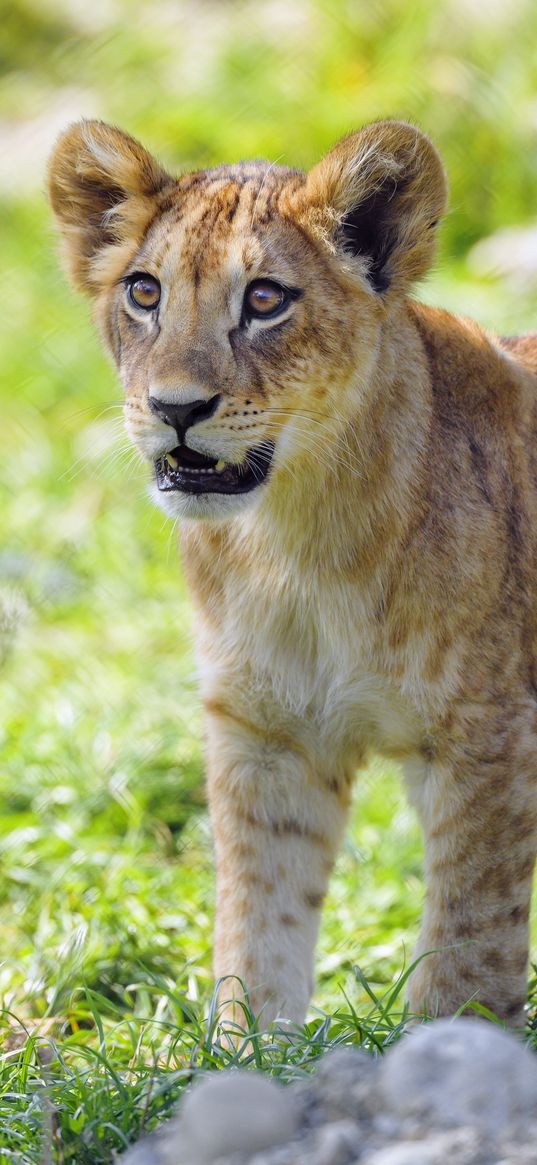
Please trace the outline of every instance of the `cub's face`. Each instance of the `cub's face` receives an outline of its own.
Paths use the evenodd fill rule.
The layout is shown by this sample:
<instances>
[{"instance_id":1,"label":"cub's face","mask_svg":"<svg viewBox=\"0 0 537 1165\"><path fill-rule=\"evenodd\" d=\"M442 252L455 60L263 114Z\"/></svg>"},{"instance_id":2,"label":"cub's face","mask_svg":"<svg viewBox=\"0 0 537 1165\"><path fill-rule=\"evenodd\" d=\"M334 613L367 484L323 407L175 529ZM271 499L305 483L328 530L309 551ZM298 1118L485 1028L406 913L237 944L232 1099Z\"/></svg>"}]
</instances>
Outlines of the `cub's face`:
<instances>
[{"instance_id":1,"label":"cub's face","mask_svg":"<svg viewBox=\"0 0 537 1165\"><path fill-rule=\"evenodd\" d=\"M355 368L366 369L374 343L380 304L364 278L350 272L292 220L293 195L304 185L303 177L261 164L186 177L170 192L142 241L100 309L126 392L126 423L132 439L153 466L154 497L169 515L191 517L228 516L260 499L279 480L284 488L286 475L300 472L301 459L321 450L324 436L337 427L346 396L358 379Z\"/></svg>"},{"instance_id":2,"label":"cub's face","mask_svg":"<svg viewBox=\"0 0 537 1165\"><path fill-rule=\"evenodd\" d=\"M125 391L126 422L130 436L151 465L154 497L168 515L190 518L227 518L285 488L309 464L328 459L350 417L359 416L361 395L371 377L381 324L391 303L430 258L433 226L443 206L445 190L440 162L428 141L409 126L385 122L342 142L308 175L258 162L200 172L174 181L131 138L101 123L88 122L68 130L59 143L50 169L50 195L65 237L67 261L75 281L95 296L98 322L116 362ZM423 170L428 168L437 180L432 192L423 185ZM408 196L413 181L416 198Z\"/></svg>"}]
</instances>

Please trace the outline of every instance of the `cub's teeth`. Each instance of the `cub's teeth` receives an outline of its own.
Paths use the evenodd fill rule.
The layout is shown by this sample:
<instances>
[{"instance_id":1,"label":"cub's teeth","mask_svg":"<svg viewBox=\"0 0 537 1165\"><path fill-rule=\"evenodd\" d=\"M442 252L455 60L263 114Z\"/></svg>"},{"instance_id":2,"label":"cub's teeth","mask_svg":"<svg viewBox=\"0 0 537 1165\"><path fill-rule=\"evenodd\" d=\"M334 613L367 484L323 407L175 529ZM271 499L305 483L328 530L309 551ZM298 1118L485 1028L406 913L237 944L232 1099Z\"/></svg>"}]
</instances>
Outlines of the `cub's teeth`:
<instances>
[{"instance_id":1,"label":"cub's teeth","mask_svg":"<svg viewBox=\"0 0 537 1165\"><path fill-rule=\"evenodd\" d=\"M170 452L165 455L168 463L175 471L178 467L178 461Z\"/></svg>"},{"instance_id":2,"label":"cub's teeth","mask_svg":"<svg viewBox=\"0 0 537 1165\"><path fill-rule=\"evenodd\" d=\"M219 459L216 464L215 467L216 472L221 473L224 471L226 464L225 460L221 459Z\"/></svg>"}]
</instances>

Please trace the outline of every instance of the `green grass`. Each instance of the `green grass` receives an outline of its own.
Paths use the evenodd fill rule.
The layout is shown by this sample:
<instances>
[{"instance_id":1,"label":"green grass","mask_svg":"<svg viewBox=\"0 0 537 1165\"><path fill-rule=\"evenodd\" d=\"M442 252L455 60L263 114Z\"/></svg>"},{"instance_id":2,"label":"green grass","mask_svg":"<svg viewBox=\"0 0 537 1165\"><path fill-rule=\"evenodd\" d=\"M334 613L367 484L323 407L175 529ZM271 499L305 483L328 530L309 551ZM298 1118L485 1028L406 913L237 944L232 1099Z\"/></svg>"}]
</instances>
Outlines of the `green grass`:
<instances>
[{"instance_id":1,"label":"green grass","mask_svg":"<svg viewBox=\"0 0 537 1165\"><path fill-rule=\"evenodd\" d=\"M210 968L213 895L211 844L203 795L202 728L196 693L191 636L192 619L172 531L146 498L146 474L122 438L120 392L91 327L88 306L72 298L59 271L50 218L42 196L43 175L30 169L26 185L9 184L1 208L4 309L0 315L0 626L15 606L24 617L1 676L0 767L0 1004L0 1160L26 1162L54 1161L111 1162L113 1153L164 1116L194 1072L215 1069L237 1059L218 1027ZM251 155L309 166L338 135L371 118L393 114L417 120L435 139L448 165L453 195L436 270L423 295L508 333L535 326L537 295L472 278L464 259L470 245L498 227L532 221L537 205L534 128L535 116L537 7L528 0L481 10L450 0L382 0L366 5L305 0L295 5L236 3L162 5L123 0L81 23L73 6L41 0L0 1L2 26L0 116L7 125L50 116L60 102L68 120L75 90L87 95L87 109L126 126L177 168ZM287 1080L301 1074L334 1042L359 1043L375 1052L399 1036L406 1019L401 996L423 900L421 840L394 768L376 765L363 776L356 790L353 818L337 865L324 915L312 1017L301 1037L282 1041L275 1032L256 1036L249 1060Z\"/></svg>"}]
</instances>

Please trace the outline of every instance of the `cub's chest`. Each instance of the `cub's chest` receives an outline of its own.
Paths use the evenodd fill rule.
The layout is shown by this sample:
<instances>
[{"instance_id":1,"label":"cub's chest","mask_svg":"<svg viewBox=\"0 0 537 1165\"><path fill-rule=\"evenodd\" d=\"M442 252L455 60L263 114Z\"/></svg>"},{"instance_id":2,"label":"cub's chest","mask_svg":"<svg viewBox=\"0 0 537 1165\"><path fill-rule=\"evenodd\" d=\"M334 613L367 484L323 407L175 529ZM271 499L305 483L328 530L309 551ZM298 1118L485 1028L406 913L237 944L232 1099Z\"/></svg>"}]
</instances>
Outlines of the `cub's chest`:
<instances>
[{"instance_id":1,"label":"cub's chest","mask_svg":"<svg viewBox=\"0 0 537 1165\"><path fill-rule=\"evenodd\" d=\"M222 659L230 662L236 675L238 670L251 677L255 691L269 696L286 716L308 717L330 746L353 741L386 753L412 751L422 735L421 719L404 683L391 674L375 614L375 597L335 579L303 578L297 570L270 572L266 567L246 577L231 573L224 590L221 630Z\"/></svg>"}]
</instances>

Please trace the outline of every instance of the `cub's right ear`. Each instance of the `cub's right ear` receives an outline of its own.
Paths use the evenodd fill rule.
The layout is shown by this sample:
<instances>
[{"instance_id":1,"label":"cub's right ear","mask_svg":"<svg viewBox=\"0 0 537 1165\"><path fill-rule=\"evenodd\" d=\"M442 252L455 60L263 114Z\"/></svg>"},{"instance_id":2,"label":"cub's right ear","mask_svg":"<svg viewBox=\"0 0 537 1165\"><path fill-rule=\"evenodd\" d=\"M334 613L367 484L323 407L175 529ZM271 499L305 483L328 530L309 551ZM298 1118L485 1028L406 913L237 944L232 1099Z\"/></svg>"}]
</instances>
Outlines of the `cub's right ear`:
<instances>
[{"instance_id":1,"label":"cub's right ear","mask_svg":"<svg viewBox=\"0 0 537 1165\"><path fill-rule=\"evenodd\" d=\"M357 258L372 290L382 296L406 293L410 285L425 274L433 258L436 226L446 207L447 189L445 174L440 158L429 139L414 126L398 121L382 121L371 124L339 141L310 172L300 196L305 220L320 225L321 233L345 259Z\"/></svg>"},{"instance_id":2,"label":"cub's right ear","mask_svg":"<svg viewBox=\"0 0 537 1165\"><path fill-rule=\"evenodd\" d=\"M109 248L131 250L140 242L155 209L155 197L175 182L145 150L137 141L117 128L99 121L87 120L72 125L61 135L50 160L48 174L49 199L63 238L65 264L76 287L93 293L106 281L103 255Z\"/></svg>"}]
</instances>

